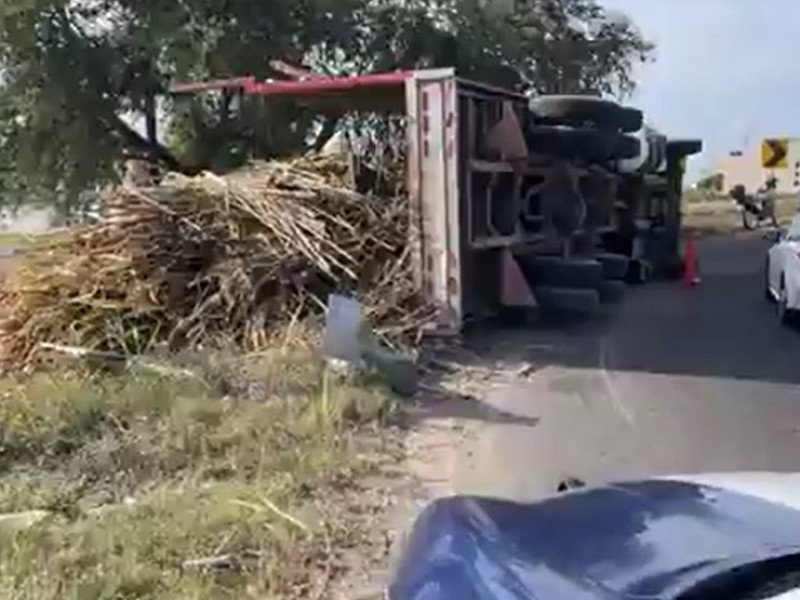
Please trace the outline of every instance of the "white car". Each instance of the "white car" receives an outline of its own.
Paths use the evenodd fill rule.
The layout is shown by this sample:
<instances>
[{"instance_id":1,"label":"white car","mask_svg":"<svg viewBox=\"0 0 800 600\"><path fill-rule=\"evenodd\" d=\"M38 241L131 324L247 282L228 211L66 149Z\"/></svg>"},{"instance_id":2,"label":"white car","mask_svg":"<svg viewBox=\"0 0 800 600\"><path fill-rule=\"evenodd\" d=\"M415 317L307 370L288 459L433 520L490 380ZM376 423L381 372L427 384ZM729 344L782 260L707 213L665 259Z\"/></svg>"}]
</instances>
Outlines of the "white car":
<instances>
[{"instance_id":1,"label":"white car","mask_svg":"<svg viewBox=\"0 0 800 600\"><path fill-rule=\"evenodd\" d=\"M765 294L768 299L777 303L777 313L781 323L790 324L800 309L800 215L795 215L789 228L784 232L776 230L768 235L774 243L769 249L766 263L765 284Z\"/></svg>"}]
</instances>

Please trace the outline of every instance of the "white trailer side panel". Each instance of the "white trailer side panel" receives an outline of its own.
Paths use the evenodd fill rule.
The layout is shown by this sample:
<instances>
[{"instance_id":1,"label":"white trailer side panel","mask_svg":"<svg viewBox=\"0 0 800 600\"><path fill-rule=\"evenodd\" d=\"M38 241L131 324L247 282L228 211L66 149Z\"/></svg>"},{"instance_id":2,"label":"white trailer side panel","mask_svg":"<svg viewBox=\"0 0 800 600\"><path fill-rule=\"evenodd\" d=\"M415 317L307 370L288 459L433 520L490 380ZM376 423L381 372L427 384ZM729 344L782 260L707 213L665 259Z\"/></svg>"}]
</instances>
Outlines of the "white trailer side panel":
<instances>
[{"instance_id":1,"label":"white trailer side panel","mask_svg":"<svg viewBox=\"0 0 800 600\"><path fill-rule=\"evenodd\" d=\"M408 122L408 187L410 196L411 240L416 282L427 300L438 309L434 333L450 334L460 331L463 313L461 271L460 266L460 213L458 167L458 116L457 85L454 69L419 71L406 83L406 102Z\"/></svg>"}]
</instances>

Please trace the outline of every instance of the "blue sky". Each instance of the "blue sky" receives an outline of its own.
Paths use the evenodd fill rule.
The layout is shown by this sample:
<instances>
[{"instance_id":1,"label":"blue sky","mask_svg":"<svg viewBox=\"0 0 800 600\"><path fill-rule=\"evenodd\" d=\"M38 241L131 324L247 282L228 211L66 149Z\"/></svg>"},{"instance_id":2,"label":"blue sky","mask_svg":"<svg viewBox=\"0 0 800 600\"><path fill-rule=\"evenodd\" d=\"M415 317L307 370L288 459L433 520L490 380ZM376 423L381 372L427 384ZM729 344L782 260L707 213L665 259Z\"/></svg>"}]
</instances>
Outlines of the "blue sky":
<instances>
[{"instance_id":1,"label":"blue sky","mask_svg":"<svg viewBox=\"0 0 800 600\"><path fill-rule=\"evenodd\" d=\"M621 11L633 20L647 38L656 43L655 61L641 68L638 76L639 88L630 102L643 109L648 120L670 137L701 137L705 144L705 153L691 161L691 175L696 176L702 169L711 167L719 156L748 142L751 146L764 137L800 137L800 0L599 0L607 8Z\"/></svg>"}]
</instances>

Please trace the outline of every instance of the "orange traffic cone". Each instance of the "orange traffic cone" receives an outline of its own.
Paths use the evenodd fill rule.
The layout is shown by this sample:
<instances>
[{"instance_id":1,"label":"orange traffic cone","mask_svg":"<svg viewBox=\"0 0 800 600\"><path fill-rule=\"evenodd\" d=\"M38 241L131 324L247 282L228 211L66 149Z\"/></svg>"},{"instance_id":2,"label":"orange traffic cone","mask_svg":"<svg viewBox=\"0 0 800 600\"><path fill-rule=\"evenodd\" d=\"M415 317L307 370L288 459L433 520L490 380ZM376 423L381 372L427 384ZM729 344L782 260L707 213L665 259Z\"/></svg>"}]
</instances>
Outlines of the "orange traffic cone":
<instances>
[{"instance_id":1,"label":"orange traffic cone","mask_svg":"<svg viewBox=\"0 0 800 600\"><path fill-rule=\"evenodd\" d=\"M685 286L690 287L698 285L701 281L698 271L698 266L696 254L695 243L693 238L689 238L686 243L683 265L683 274L682 281Z\"/></svg>"}]
</instances>

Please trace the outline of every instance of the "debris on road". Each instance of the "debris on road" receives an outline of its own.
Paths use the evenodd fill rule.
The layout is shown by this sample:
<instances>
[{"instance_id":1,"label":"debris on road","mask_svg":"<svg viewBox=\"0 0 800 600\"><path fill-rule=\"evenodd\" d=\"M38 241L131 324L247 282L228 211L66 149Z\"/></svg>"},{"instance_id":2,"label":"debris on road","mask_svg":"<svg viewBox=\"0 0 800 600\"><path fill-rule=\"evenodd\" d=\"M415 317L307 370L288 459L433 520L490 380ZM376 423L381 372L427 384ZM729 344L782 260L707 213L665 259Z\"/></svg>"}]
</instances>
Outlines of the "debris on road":
<instances>
[{"instance_id":1,"label":"debris on road","mask_svg":"<svg viewBox=\"0 0 800 600\"><path fill-rule=\"evenodd\" d=\"M166 343L172 350L207 343L222 335L246 350L267 347L277 327L322 313L330 292L356 294L363 302L367 319L381 337L392 340L411 339L428 318L430 311L420 303L414 287L407 241L407 199L400 183L390 195L359 194L351 184L346 160L309 154L289 161L258 162L222 177L207 172L193 178L171 173L157 186L145 188L116 187L106 199L110 217L102 223L71 228L29 250L18 273L0 297L0 364L8 368L30 365L40 357L40 341L125 354L140 353L158 343Z\"/></svg>"},{"instance_id":2,"label":"debris on road","mask_svg":"<svg viewBox=\"0 0 800 600\"><path fill-rule=\"evenodd\" d=\"M526 363L519 368L516 372L516 377L523 379L528 378L532 375L537 371L539 367L532 363Z\"/></svg>"},{"instance_id":3,"label":"debris on road","mask_svg":"<svg viewBox=\"0 0 800 600\"><path fill-rule=\"evenodd\" d=\"M413 396L418 389L419 377L417 364L413 357L383 346L364 319L362 305L355 299L332 294L328 301L323 338L323 354L329 366L340 372L367 370L377 373L394 392L402 396Z\"/></svg>"},{"instance_id":4,"label":"debris on road","mask_svg":"<svg viewBox=\"0 0 800 600\"><path fill-rule=\"evenodd\" d=\"M365 363L379 374L385 380L392 391L401 396L409 397L414 395L419 389L420 374L417 365L411 357L398 352L381 347L377 344L370 344L364 351L363 355Z\"/></svg>"}]
</instances>

